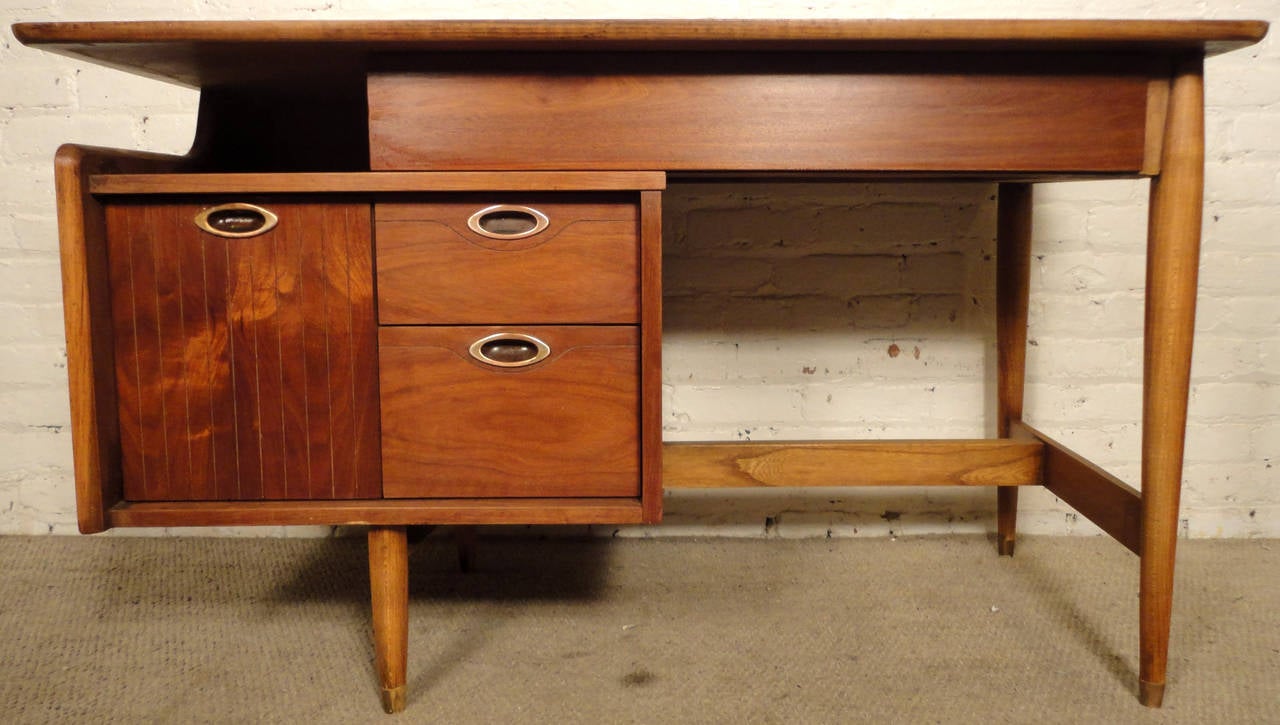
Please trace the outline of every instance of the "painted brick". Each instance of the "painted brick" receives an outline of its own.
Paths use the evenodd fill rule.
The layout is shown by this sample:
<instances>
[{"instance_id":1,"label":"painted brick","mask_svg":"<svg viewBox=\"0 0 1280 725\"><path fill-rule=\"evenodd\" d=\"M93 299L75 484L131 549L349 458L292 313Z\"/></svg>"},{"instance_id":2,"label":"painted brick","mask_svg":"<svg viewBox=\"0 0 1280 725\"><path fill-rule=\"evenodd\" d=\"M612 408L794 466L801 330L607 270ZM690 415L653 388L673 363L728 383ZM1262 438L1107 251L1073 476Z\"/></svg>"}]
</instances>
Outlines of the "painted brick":
<instances>
[{"instance_id":1,"label":"painted brick","mask_svg":"<svg viewBox=\"0 0 1280 725\"><path fill-rule=\"evenodd\" d=\"M1026 390L1027 406L1035 411L1035 419L1059 422L1072 422L1078 425L1086 425L1101 422L1110 423L1136 421L1141 411L1141 387L1135 380L1133 383L1117 383L1069 385L1039 382L1029 383Z\"/></svg>"},{"instance_id":2,"label":"painted brick","mask_svg":"<svg viewBox=\"0 0 1280 725\"><path fill-rule=\"evenodd\" d=\"M1280 111L1272 110L1242 112L1235 120L1232 131L1228 139L1228 149L1233 152L1273 152L1280 151Z\"/></svg>"},{"instance_id":3,"label":"painted brick","mask_svg":"<svg viewBox=\"0 0 1280 725\"><path fill-rule=\"evenodd\" d=\"M1280 483L1280 472L1259 461L1241 463L1219 463L1207 465L1197 463L1186 466L1184 472L1184 495L1192 502L1202 503L1214 506L1252 506L1273 503L1273 492L1276 485Z\"/></svg>"},{"instance_id":4,"label":"painted brick","mask_svg":"<svg viewBox=\"0 0 1280 725\"><path fill-rule=\"evenodd\" d=\"M20 304L61 304L61 276L59 262L57 256L47 252L21 252L17 256L0 253L0 289L4 290L6 300Z\"/></svg>"},{"instance_id":5,"label":"painted brick","mask_svg":"<svg viewBox=\"0 0 1280 725\"><path fill-rule=\"evenodd\" d=\"M1238 337L1272 337L1280 328L1280 306L1275 295L1263 296L1229 296L1201 295L1198 302L1197 317L1197 329L1215 335Z\"/></svg>"},{"instance_id":6,"label":"painted brick","mask_svg":"<svg viewBox=\"0 0 1280 725\"><path fill-rule=\"evenodd\" d=\"M1083 242L1086 238L1086 222L1091 212L1089 203L1074 201L1067 202L1050 200L1043 202L1037 201L1042 194L1038 187L1035 193L1036 202L1032 231L1033 250L1042 253L1061 243ZM1056 186L1070 186L1062 183L1062 185L1047 185L1042 188L1052 188Z\"/></svg>"},{"instance_id":7,"label":"painted brick","mask_svg":"<svg viewBox=\"0 0 1280 725\"><path fill-rule=\"evenodd\" d=\"M62 143L79 143L91 145L108 145L116 147L133 147L132 117L117 110L113 113L90 114L61 110L48 114L14 116L0 124L0 156L7 162L17 162L34 167L38 165L44 172L41 176L52 177L52 161L56 150ZM41 200L47 204L50 197Z\"/></svg>"},{"instance_id":8,"label":"painted brick","mask_svg":"<svg viewBox=\"0 0 1280 725\"><path fill-rule=\"evenodd\" d=\"M140 144L151 150L162 153L185 154L190 150L193 143L195 131L194 112L188 111L180 113L152 112L143 117L137 124L137 136Z\"/></svg>"},{"instance_id":9,"label":"painted brick","mask_svg":"<svg viewBox=\"0 0 1280 725\"><path fill-rule=\"evenodd\" d=\"M65 352L62 346L45 343L20 345L16 344L0 345L0 385L16 382L32 385L50 386L58 391L59 400L65 397L65 387L67 383L67 369ZM24 418L32 413L27 411L12 411L9 415L20 414ZM7 417L0 413L0 418Z\"/></svg>"},{"instance_id":10,"label":"painted brick","mask_svg":"<svg viewBox=\"0 0 1280 725\"><path fill-rule=\"evenodd\" d=\"M1257 421L1271 418L1280 407L1280 388L1272 381L1257 382L1206 382L1193 387L1190 397L1190 410L1197 418L1204 419L1242 420Z\"/></svg>"},{"instance_id":11,"label":"painted brick","mask_svg":"<svg viewBox=\"0 0 1280 725\"><path fill-rule=\"evenodd\" d=\"M7 165L8 174L0 175L0 212L11 214L29 213L51 204L54 197L52 166L52 154L50 154L45 164L27 163L15 163ZM5 247L15 246L13 241L6 241Z\"/></svg>"},{"instance_id":12,"label":"painted brick","mask_svg":"<svg viewBox=\"0 0 1280 725\"><path fill-rule=\"evenodd\" d=\"M34 109L63 109L72 106L76 98L75 90L69 76L50 64L33 58L28 64L16 59L0 73L0 106L27 114Z\"/></svg>"},{"instance_id":13,"label":"painted brick","mask_svg":"<svg viewBox=\"0 0 1280 725\"><path fill-rule=\"evenodd\" d=\"M1202 253L1200 288L1200 294L1253 295L1262 295L1276 290L1280 284L1280 254L1256 253L1245 255L1211 251Z\"/></svg>"},{"instance_id":14,"label":"painted brick","mask_svg":"<svg viewBox=\"0 0 1280 725\"><path fill-rule=\"evenodd\" d=\"M1141 255L1082 251L1078 252L1063 252L1037 257L1033 267L1037 293L1082 294L1115 290L1142 290L1145 285L1145 261Z\"/></svg>"},{"instance_id":15,"label":"painted brick","mask_svg":"<svg viewBox=\"0 0 1280 725\"><path fill-rule=\"evenodd\" d=\"M1147 208L1144 200L1129 204L1094 206L1086 214L1086 239L1089 249L1105 254L1121 253L1140 256L1144 253L1147 233Z\"/></svg>"},{"instance_id":16,"label":"painted brick","mask_svg":"<svg viewBox=\"0 0 1280 725\"><path fill-rule=\"evenodd\" d=\"M893 256L846 256L820 254L778 263L772 276L773 288L764 292L780 295L828 295L841 299L899 292L903 291L903 258Z\"/></svg>"},{"instance_id":17,"label":"painted brick","mask_svg":"<svg viewBox=\"0 0 1280 725\"><path fill-rule=\"evenodd\" d=\"M61 305L18 304L0 301L0 345L47 343L61 338L64 333Z\"/></svg>"},{"instance_id":18,"label":"painted brick","mask_svg":"<svg viewBox=\"0 0 1280 725\"><path fill-rule=\"evenodd\" d=\"M1103 380L1136 382L1141 379L1142 341L1134 336L1120 339L1101 340L1088 338L1080 339L1057 339L1030 347L1027 354L1029 367L1033 366L1042 379L1056 381L1090 381Z\"/></svg>"},{"instance_id":19,"label":"painted brick","mask_svg":"<svg viewBox=\"0 0 1280 725\"><path fill-rule=\"evenodd\" d=\"M4 229L0 233L0 250L18 250L56 254L58 249L58 240L56 223L53 217L42 215L38 216L20 213L11 213L0 216L4 223Z\"/></svg>"},{"instance_id":20,"label":"painted brick","mask_svg":"<svg viewBox=\"0 0 1280 725\"><path fill-rule=\"evenodd\" d=\"M1104 294L1033 294L1029 309L1033 339L1043 330L1054 336L1076 338L1086 336L1093 336L1106 338L1139 335L1142 331L1143 303L1140 293L1122 292L1111 292Z\"/></svg>"},{"instance_id":21,"label":"painted brick","mask_svg":"<svg viewBox=\"0 0 1280 725\"><path fill-rule=\"evenodd\" d=\"M1212 203L1206 210L1204 226L1204 250L1214 253L1221 248L1243 252L1262 251L1272 251L1276 249L1275 238L1276 229L1280 228L1280 206L1228 207L1224 204ZM1265 198L1270 198L1276 183L1269 187L1262 183L1254 189Z\"/></svg>"}]
</instances>

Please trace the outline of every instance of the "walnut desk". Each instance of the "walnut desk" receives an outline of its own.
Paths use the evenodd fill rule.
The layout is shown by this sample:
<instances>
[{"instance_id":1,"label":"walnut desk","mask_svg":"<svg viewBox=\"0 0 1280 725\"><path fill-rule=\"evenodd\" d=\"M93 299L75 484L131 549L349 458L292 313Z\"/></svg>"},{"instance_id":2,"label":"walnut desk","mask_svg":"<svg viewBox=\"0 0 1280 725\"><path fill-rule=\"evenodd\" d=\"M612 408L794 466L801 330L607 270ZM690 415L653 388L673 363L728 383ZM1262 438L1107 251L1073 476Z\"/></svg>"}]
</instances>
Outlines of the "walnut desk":
<instances>
[{"instance_id":1,"label":"walnut desk","mask_svg":"<svg viewBox=\"0 0 1280 725\"><path fill-rule=\"evenodd\" d=\"M986 485L998 488L998 550L1013 552L1017 485L1044 485L1140 557L1140 697L1153 707L1163 698L1200 237L1203 166L1203 58L1261 40L1268 25L1249 21L929 21L179 22L18 24L14 34L26 44L202 90L195 145L182 158L69 145L58 150L56 166L79 525L85 533L126 526L368 524L376 661L388 712L403 708L407 642L406 524L654 523L660 519L662 486ZM998 182L998 432L996 440L662 445L660 426L661 206L667 175L978 179ZM1037 181L1149 177L1141 489L1129 486L1022 423L1032 185Z\"/></svg>"}]
</instances>

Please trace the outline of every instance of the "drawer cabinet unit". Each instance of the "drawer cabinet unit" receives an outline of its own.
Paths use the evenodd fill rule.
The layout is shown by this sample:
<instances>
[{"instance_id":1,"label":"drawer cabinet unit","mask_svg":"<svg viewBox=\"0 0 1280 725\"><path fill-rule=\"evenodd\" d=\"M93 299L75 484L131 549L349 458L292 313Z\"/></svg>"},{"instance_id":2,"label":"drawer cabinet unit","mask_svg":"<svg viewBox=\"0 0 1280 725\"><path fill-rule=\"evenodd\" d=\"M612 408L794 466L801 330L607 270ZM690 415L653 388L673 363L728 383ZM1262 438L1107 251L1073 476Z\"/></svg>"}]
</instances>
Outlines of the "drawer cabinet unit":
<instances>
[{"instance_id":1,"label":"drawer cabinet unit","mask_svg":"<svg viewBox=\"0 0 1280 725\"><path fill-rule=\"evenodd\" d=\"M379 320L384 324L488 324L498 322L566 324L583 323L637 323L639 319L638 246L638 218L634 201L610 195L559 195L534 197L491 194L482 196L448 197L428 203L389 203L376 206L376 220Z\"/></svg>"},{"instance_id":2,"label":"drawer cabinet unit","mask_svg":"<svg viewBox=\"0 0 1280 725\"><path fill-rule=\"evenodd\" d=\"M383 495L389 498L639 498L641 494L640 219L637 194L600 193L518 194L496 192L470 195L437 194L407 202L377 203L374 210L378 297ZM492 174L501 187L505 175Z\"/></svg>"},{"instance_id":3,"label":"drawer cabinet unit","mask_svg":"<svg viewBox=\"0 0 1280 725\"><path fill-rule=\"evenodd\" d=\"M82 200L63 243L79 521L85 533L118 526L361 524L624 524L660 521L660 197L666 176L660 172L542 173L183 173L163 159L125 160L117 154L68 145L58 153L59 189Z\"/></svg>"},{"instance_id":4,"label":"drawer cabinet unit","mask_svg":"<svg viewBox=\"0 0 1280 725\"><path fill-rule=\"evenodd\" d=\"M124 497L136 501L373 498L379 496L378 426L369 205L264 201L251 206L210 199L171 203L116 201L106 206L106 231Z\"/></svg>"},{"instance_id":5,"label":"drawer cabinet unit","mask_svg":"<svg viewBox=\"0 0 1280 725\"><path fill-rule=\"evenodd\" d=\"M640 493L639 398L639 340L635 326L509 326L505 327L385 327L379 332L382 400L383 491L387 497L638 497Z\"/></svg>"}]
</instances>

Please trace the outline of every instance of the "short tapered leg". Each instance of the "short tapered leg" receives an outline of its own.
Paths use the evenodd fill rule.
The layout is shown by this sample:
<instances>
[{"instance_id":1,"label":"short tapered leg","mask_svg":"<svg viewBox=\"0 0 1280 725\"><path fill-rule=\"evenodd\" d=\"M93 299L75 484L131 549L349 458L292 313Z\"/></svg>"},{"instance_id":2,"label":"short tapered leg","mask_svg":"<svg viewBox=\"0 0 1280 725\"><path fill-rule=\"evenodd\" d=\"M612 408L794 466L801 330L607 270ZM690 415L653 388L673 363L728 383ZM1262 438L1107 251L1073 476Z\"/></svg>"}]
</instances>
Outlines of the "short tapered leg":
<instances>
[{"instance_id":1,"label":"short tapered leg","mask_svg":"<svg viewBox=\"0 0 1280 725\"><path fill-rule=\"evenodd\" d=\"M1203 190L1204 137L1202 58L1198 55L1179 60L1171 87L1159 176L1151 182L1148 237L1145 320L1142 440L1142 534L1140 548L1140 697L1145 706L1161 706L1166 673L1175 553L1197 285Z\"/></svg>"},{"instance_id":2,"label":"short tapered leg","mask_svg":"<svg viewBox=\"0 0 1280 725\"><path fill-rule=\"evenodd\" d=\"M1028 184L1001 184L999 188L997 215L997 327L998 383L997 433L1002 438L1009 437L1011 423L1021 421L1023 412L1029 287L1032 211L1032 186ZM999 555L1012 556L1015 544L1018 487L1002 486L997 489L997 537Z\"/></svg>"},{"instance_id":3,"label":"short tapered leg","mask_svg":"<svg viewBox=\"0 0 1280 725\"><path fill-rule=\"evenodd\" d=\"M389 714L404 710L407 657L408 625L407 543L405 526L373 526L368 533L368 541L375 656L384 710Z\"/></svg>"}]
</instances>

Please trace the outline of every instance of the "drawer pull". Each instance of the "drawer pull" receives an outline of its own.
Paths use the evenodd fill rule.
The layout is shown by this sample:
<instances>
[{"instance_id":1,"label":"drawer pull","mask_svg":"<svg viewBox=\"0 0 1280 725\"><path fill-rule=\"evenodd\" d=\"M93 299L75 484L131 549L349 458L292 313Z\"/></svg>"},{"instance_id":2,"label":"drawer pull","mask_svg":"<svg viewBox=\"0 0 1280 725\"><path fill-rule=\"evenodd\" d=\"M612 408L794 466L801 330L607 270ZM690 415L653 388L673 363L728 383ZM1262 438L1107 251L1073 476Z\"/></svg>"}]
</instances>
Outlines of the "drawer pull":
<instances>
[{"instance_id":1,"label":"drawer pull","mask_svg":"<svg viewBox=\"0 0 1280 725\"><path fill-rule=\"evenodd\" d=\"M275 214L261 207L244 203L230 203L203 210L194 217L194 224L203 231L222 237L233 238L245 238L265 233L276 226L278 218Z\"/></svg>"},{"instance_id":2,"label":"drawer pull","mask_svg":"<svg viewBox=\"0 0 1280 725\"><path fill-rule=\"evenodd\" d=\"M507 240L517 240L535 235L546 229L549 224L549 218L542 212L527 206L505 205L493 205L475 212L467 221L468 226L473 232L489 238Z\"/></svg>"},{"instance_id":3,"label":"drawer pull","mask_svg":"<svg viewBox=\"0 0 1280 725\"><path fill-rule=\"evenodd\" d=\"M469 351L474 358L488 365L507 368L529 366L541 361L550 355L550 347L543 341L535 337L517 333L498 333L478 339L470 346Z\"/></svg>"}]
</instances>

